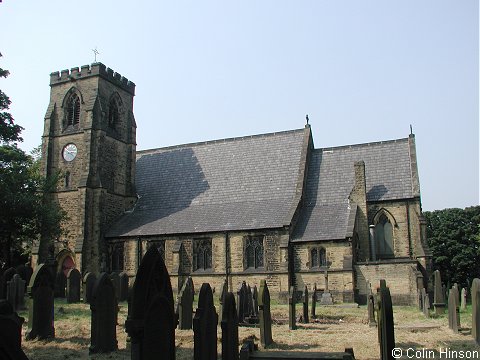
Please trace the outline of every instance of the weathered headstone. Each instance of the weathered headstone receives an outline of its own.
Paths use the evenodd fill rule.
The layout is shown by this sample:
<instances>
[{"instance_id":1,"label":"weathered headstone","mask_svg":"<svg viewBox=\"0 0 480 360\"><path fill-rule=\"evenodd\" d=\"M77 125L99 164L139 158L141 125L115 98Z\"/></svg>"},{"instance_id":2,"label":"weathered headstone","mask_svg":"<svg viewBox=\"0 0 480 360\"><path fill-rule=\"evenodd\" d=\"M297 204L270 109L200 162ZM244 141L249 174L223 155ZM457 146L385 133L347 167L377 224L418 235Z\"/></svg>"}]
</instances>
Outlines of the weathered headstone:
<instances>
[{"instance_id":1,"label":"weathered headstone","mask_svg":"<svg viewBox=\"0 0 480 360\"><path fill-rule=\"evenodd\" d=\"M238 326L238 318L235 301L234 293L228 292L224 295L222 311L223 311L221 324L222 336L221 342L222 346L222 360L239 360L239 349Z\"/></svg>"},{"instance_id":2,"label":"weathered headstone","mask_svg":"<svg viewBox=\"0 0 480 360\"><path fill-rule=\"evenodd\" d=\"M11 280L7 282L7 294L6 299L11 305L14 311L17 311L25 308L24 301L24 296L25 282L18 273L15 273L11 279Z\"/></svg>"},{"instance_id":3,"label":"weathered headstone","mask_svg":"<svg viewBox=\"0 0 480 360\"><path fill-rule=\"evenodd\" d=\"M309 323L308 303L309 299L309 295L307 286L305 286L304 291L302 295L303 313L303 322L305 323Z\"/></svg>"},{"instance_id":4,"label":"weathered headstone","mask_svg":"<svg viewBox=\"0 0 480 360\"><path fill-rule=\"evenodd\" d=\"M219 294L220 311L219 312L219 322L221 322L221 318L223 315L223 309L224 299L228 291L228 284L227 279L225 279L221 286ZM237 315L237 322L238 320L238 313Z\"/></svg>"},{"instance_id":5,"label":"weathered headstone","mask_svg":"<svg viewBox=\"0 0 480 360\"><path fill-rule=\"evenodd\" d=\"M96 281L96 275L90 272L88 272L84 275L83 280L83 290L82 288L83 295L83 299L84 303L89 303L90 305L94 286Z\"/></svg>"},{"instance_id":6,"label":"weathered headstone","mask_svg":"<svg viewBox=\"0 0 480 360\"><path fill-rule=\"evenodd\" d=\"M55 298L65 298L66 292L66 277L63 271L60 271L56 273L55 281L54 294Z\"/></svg>"},{"instance_id":7,"label":"weathered headstone","mask_svg":"<svg viewBox=\"0 0 480 360\"><path fill-rule=\"evenodd\" d=\"M315 282L312 291L311 311L311 318L314 319L316 318L316 311L317 293L317 285Z\"/></svg>"},{"instance_id":8,"label":"weathered headstone","mask_svg":"<svg viewBox=\"0 0 480 360\"><path fill-rule=\"evenodd\" d=\"M193 282L191 277L188 278L184 283L180 292L178 296L178 303L179 329L186 330L192 328L193 304L194 294L194 287Z\"/></svg>"},{"instance_id":9,"label":"weathered headstone","mask_svg":"<svg viewBox=\"0 0 480 360\"><path fill-rule=\"evenodd\" d=\"M0 299L6 299L7 295L7 285L8 283L16 273L16 271L12 266L4 271L0 279Z\"/></svg>"},{"instance_id":10,"label":"weathered headstone","mask_svg":"<svg viewBox=\"0 0 480 360\"><path fill-rule=\"evenodd\" d=\"M442 287L441 276L440 272L441 271L437 270L434 273L434 301L433 305L435 310L436 315L440 315L444 314L446 303L445 305L444 291Z\"/></svg>"},{"instance_id":11,"label":"weathered headstone","mask_svg":"<svg viewBox=\"0 0 480 360\"><path fill-rule=\"evenodd\" d=\"M200 290L198 304L193 321L194 339L194 360L212 360L217 359L217 329L218 317L213 302L213 295L211 287L208 283L203 283Z\"/></svg>"},{"instance_id":12,"label":"weathered headstone","mask_svg":"<svg viewBox=\"0 0 480 360\"><path fill-rule=\"evenodd\" d=\"M239 323L243 323L248 315L248 291L247 286L245 281L243 281L241 286L239 290L237 292L237 307L238 319Z\"/></svg>"},{"instance_id":13,"label":"weathered headstone","mask_svg":"<svg viewBox=\"0 0 480 360\"><path fill-rule=\"evenodd\" d=\"M457 304L457 290L455 286L454 285L449 292L448 303L448 314L449 328L453 330L456 333L458 333L459 327L459 316Z\"/></svg>"},{"instance_id":14,"label":"weathered headstone","mask_svg":"<svg viewBox=\"0 0 480 360\"><path fill-rule=\"evenodd\" d=\"M325 283L325 287L324 291L320 300L320 304L323 305L333 305L333 299L331 293L329 292L328 281L328 272L326 269L324 273Z\"/></svg>"},{"instance_id":15,"label":"weathered headstone","mask_svg":"<svg viewBox=\"0 0 480 360\"><path fill-rule=\"evenodd\" d=\"M395 347L394 327L393 312L391 297L389 289L386 285L385 280L380 280L380 287L377 293L377 303L376 307L377 309L378 331L378 338L380 346L380 352L382 360L392 359L392 351Z\"/></svg>"},{"instance_id":16,"label":"weathered headstone","mask_svg":"<svg viewBox=\"0 0 480 360\"><path fill-rule=\"evenodd\" d=\"M95 283L92 294L90 303L91 315L91 344L89 348L89 353L104 353L117 350L116 326L117 320L117 302L114 288L108 273L101 273Z\"/></svg>"},{"instance_id":17,"label":"weathered headstone","mask_svg":"<svg viewBox=\"0 0 480 360\"><path fill-rule=\"evenodd\" d=\"M3 360L28 360L28 359L21 348L21 331L24 320L23 318L18 316L14 311L10 303L5 300L0 300L0 358Z\"/></svg>"},{"instance_id":18,"label":"weathered headstone","mask_svg":"<svg viewBox=\"0 0 480 360\"><path fill-rule=\"evenodd\" d=\"M466 310L467 296L467 290L466 288L462 288L461 293L460 307L462 311L464 311Z\"/></svg>"},{"instance_id":19,"label":"weathered headstone","mask_svg":"<svg viewBox=\"0 0 480 360\"><path fill-rule=\"evenodd\" d=\"M80 295L81 279L81 275L80 273L77 269L73 268L68 271L67 276L67 282L66 293L67 303L75 303L80 302Z\"/></svg>"},{"instance_id":20,"label":"weathered headstone","mask_svg":"<svg viewBox=\"0 0 480 360\"><path fill-rule=\"evenodd\" d=\"M296 303L295 295L295 291L293 285L292 287L291 285L288 299L289 313L289 328L290 330L294 330L297 328L296 323L296 311L295 307Z\"/></svg>"},{"instance_id":21,"label":"weathered headstone","mask_svg":"<svg viewBox=\"0 0 480 360\"><path fill-rule=\"evenodd\" d=\"M368 321L369 326L372 327L376 327L377 325L375 318L375 301L374 296L370 294L367 298Z\"/></svg>"},{"instance_id":22,"label":"weathered headstone","mask_svg":"<svg viewBox=\"0 0 480 360\"><path fill-rule=\"evenodd\" d=\"M109 275L115 290L115 294L117 299L119 299L120 295L120 278L119 273L115 272L111 272L110 275Z\"/></svg>"},{"instance_id":23,"label":"weathered headstone","mask_svg":"<svg viewBox=\"0 0 480 360\"><path fill-rule=\"evenodd\" d=\"M28 288L29 301L30 301L29 307L28 328L26 335L26 339L29 340L37 338L42 339L51 338L55 336L54 321L54 281L50 267L45 264L40 264L37 267L31 278Z\"/></svg>"},{"instance_id":24,"label":"weathered headstone","mask_svg":"<svg viewBox=\"0 0 480 360\"><path fill-rule=\"evenodd\" d=\"M256 284L253 288L252 293L253 313L252 313L254 317L258 318L259 313L258 296L258 292Z\"/></svg>"},{"instance_id":25,"label":"weathered headstone","mask_svg":"<svg viewBox=\"0 0 480 360\"><path fill-rule=\"evenodd\" d=\"M129 277L127 273L122 271L119 275L119 284L120 284L118 301L126 301L128 297L129 283Z\"/></svg>"},{"instance_id":26,"label":"weathered headstone","mask_svg":"<svg viewBox=\"0 0 480 360\"><path fill-rule=\"evenodd\" d=\"M429 294L427 293L425 288L422 288L421 292L422 296L423 309L422 310L424 314L427 318L430 317L430 301Z\"/></svg>"},{"instance_id":27,"label":"weathered headstone","mask_svg":"<svg viewBox=\"0 0 480 360\"><path fill-rule=\"evenodd\" d=\"M270 309L270 297L269 290L267 284L265 280L261 280L260 286L260 290L258 295L259 311L260 336L260 340L263 347L266 347L273 343L272 336L272 321Z\"/></svg>"},{"instance_id":28,"label":"weathered headstone","mask_svg":"<svg viewBox=\"0 0 480 360\"><path fill-rule=\"evenodd\" d=\"M146 252L138 269L131 293L127 319L125 323L125 328L131 340L131 353L132 359L141 360L157 359L161 353L162 358L171 360L175 359L175 322L173 294L169 275L161 255L156 247L152 246Z\"/></svg>"},{"instance_id":29,"label":"weathered headstone","mask_svg":"<svg viewBox=\"0 0 480 360\"><path fill-rule=\"evenodd\" d=\"M472 312L472 335L477 344L480 345L480 279L476 278L472 282L471 290Z\"/></svg>"}]
</instances>

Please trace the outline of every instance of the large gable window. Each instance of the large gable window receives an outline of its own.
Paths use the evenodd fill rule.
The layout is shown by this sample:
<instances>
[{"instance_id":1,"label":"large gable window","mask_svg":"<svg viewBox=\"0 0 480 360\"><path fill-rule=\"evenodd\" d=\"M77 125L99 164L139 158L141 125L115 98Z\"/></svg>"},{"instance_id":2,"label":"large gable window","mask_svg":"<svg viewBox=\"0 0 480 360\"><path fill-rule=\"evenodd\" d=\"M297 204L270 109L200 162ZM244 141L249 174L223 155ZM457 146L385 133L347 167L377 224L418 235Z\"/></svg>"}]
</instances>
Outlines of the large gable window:
<instances>
[{"instance_id":1,"label":"large gable window","mask_svg":"<svg viewBox=\"0 0 480 360\"><path fill-rule=\"evenodd\" d=\"M245 261L245 268L253 268L255 269L264 267L264 253L263 236L247 236L245 240L245 249L244 253Z\"/></svg>"},{"instance_id":2,"label":"large gable window","mask_svg":"<svg viewBox=\"0 0 480 360\"><path fill-rule=\"evenodd\" d=\"M393 238L393 228L392 224L388 218L385 214L381 214L375 226L375 241L377 257L380 258L389 258L393 257L394 253Z\"/></svg>"},{"instance_id":3,"label":"large gable window","mask_svg":"<svg viewBox=\"0 0 480 360\"><path fill-rule=\"evenodd\" d=\"M73 93L70 97L67 104L67 126L74 126L74 127L79 125L80 111L80 100L77 94Z\"/></svg>"},{"instance_id":4,"label":"large gable window","mask_svg":"<svg viewBox=\"0 0 480 360\"><path fill-rule=\"evenodd\" d=\"M212 239L193 239L193 267L194 271L199 270L207 270L212 268Z\"/></svg>"}]
</instances>

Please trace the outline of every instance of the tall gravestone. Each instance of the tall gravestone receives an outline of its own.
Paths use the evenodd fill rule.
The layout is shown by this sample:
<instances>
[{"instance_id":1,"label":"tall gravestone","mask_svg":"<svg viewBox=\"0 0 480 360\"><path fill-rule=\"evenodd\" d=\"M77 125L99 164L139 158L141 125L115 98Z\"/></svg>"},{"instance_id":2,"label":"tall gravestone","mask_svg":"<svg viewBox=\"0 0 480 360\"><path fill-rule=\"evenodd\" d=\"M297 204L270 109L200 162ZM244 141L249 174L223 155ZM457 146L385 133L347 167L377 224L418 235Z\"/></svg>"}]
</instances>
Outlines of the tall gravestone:
<instances>
[{"instance_id":1,"label":"tall gravestone","mask_svg":"<svg viewBox=\"0 0 480 360\"><path fill-rule=\"evenodd\" d=\"M225 279L221 286L219 294L220 311L219 312L219 322L221 322L221 318L223 315L223 306L225 297L228 291L228 284L227 279ZM237 315L237 323L238 321L238 313Z\"/></svg>"},{"instance_id":2,"label":"tall gravestone","mask_svg":"<svg viewBox=\"0 0 480 360\"><path fill-rule=\"evenodd\" d=\"M309 316L308 309L309 295L307 286L305 286L304 291L302 295L303 313L303 322L305 323L309 323Z\"/></svg>"},{"instance_id":3,"label":"tall gravestone","mask_svg":"<svg viewBox=\"0 0 480 360\"><path fill-rule=\"evenodd\" d=\"M260 286L260 290L258 295L259 309L260 338L261 344L266 347L273 343L272 334L272 321L270 309L270 297L269 290L267 285L266 280L261 280Z\"/></svg>"},{"instance_id":4,"label":"tall gravestone","mask_svg":"<svg viewBox=\"0 0 480 360\"><path fill-rule=\"evenodd\" d=\"M11 305L14 311L22 310L25 309L25 304L24 300L25 292L25 282L18 273L15 273L9 282L7 282L7 300Z\"/></svg>"},{"instance_id":5,"label":"tall gravestone","mask_svg":"<svg viewBox=\"0 0 480 360\"><path fill-rule=\"evenodd\" d=\"M374 297L371 293L367 298L367 304L368 318L368 322L370 327L376 327L377 325L377 323L375 319L375 304Z\"/></svg>"},{"instance_id":6,"label":"tall gravestone","mask_svg":"<svg viewBox=\"0 0 480 360\"><path fill-rule=\"evenodd\" d=\"M256 318L258 318L259 313L258 296L258 292L256 284L253 288L252 292L253 306L253 316Z\"/></svg>"},{"instance_id":7,"label":"tall gravestone","mask_svg":"<svg viewBox=\"0 0 480 360\"><path fill-rule=\"evenodd\" d=\"M66 293L67 303L76 303L80 302L81 277L80 273L77 269L73 268L68 271L67 276L67 280Z\"/></svg>"},{"instance_id":8,"label":"tall gravestone","mask_svg":"<svg viewBox=\"0 0 480 360\"><path fill-rule=\"evenodd\" d=\"M193 321L194 339L194 360L212 360L217 359L217 329L218 317L213 302L213 295L211 287L208 283L203 283L199 295L198 304Z\"/></svg>"},{"instance_id":9,"label":"tall gravestone","mask_svg":"<svg viewBox=\"0 0 480 360\"><path fill-rule=\"evenodd\" d=\"M380 280L380 287L377 293L377 305L378 337L380 348L380 354L382 360L392 359L392 351L395 347L394 327L393 310L391 297L389 289L386 285L385 280Z\"/></svg>"},{"instance_id":10,"label":"tall gravestone","mask_svg":"<svg viewBox=\"0 0 480 360\"><path fill-rule=\"evenodd\" d=\"M21 331L24 320L23 318L18 316L9 302L5 300L0 300L0 358L3 360L29 360L21 348Z\"/></svg>"},{"instance_id":11,"label":"tall gravestone","mask_svg":"<svg viewBox=\"0 0 480 360\"><path fill-rule=\"evenodd\" d=\"M63 271L58 271L60 272L57 272L55 277L54 294L55 298L65 298L66 294L66 282L67 280L65 275Z\"/></svg>"},{"instance_id":12,"label":"tall gravestone","mask_svg":"<svg viewBox=\"0 0 480 360\"><path fill-rule=\"evenodd\" d=\"M316 319L316 311L317 293L317 285L315 282L312 291L311 311L311 317L312 319Z\"/></svg>"},{"instance_id":13,"label":"tall gravestone","mask_svg":"<svg viewBox=\"0 0 480 360\"><path fill-rule=\"evenodd\" d=\"M175 320L173 294L169 275L161 255L156 247L152 246L146 252L138 269L131 293L127 319L125 323L125 328L131 340L131 355L133 360L143 360L158 359L160 353L163 359L175 360Z\"/></svg>"},{"instance_id":14,"label":"tall gravestone","mask_svg":"<svg viewBox=\"0 0 480 360\"><path fill-rule=\"evenodd\" d=\"M442 286L441 275L439 270L434 271L434 301L433 305L435 310L436 315L440 315L444 314L445 310L445 302L444 291Z\"/></svg>"},{"instance_id":15,"label":"tall gravestone","mask_svg":"<svg viewBox=\"0 0 480 360\"><path fill-rule=\"evenodd\" d=\"M295 307L296 303L295 295L295 291L293 285L292 287L291 285L288 299L289 313L289 330L293 330L297 329L296 322L296 311Z\"/></svg>"},{"instance_id":16,"label":"tall gravestone","mask_svg":"<svg viewBox=\"0 0 480 360\"><path fill-rule=\"evenodd\" d=\"M107 273L101 273L95 283L92 294L90 303L91 315L91 344L89 348L89 353L105 353L117 350L116 326L117 322L117 301L114 288L110 278Z\"/></svg>"},{"instance_id":17,"label":"tall gravestone","mask_svg":"<svg viewBox=\"0 0 480 360\"><path fill-rule=\"evenodd\" d=\"M476 278L472 282L471 290L472 312L472 335L477 344L480 345L480 279Z\"/></svg>"},{"instance_id":18,"label":"tall gravestone","mask_svg":"<svg viewBox=\"0 0 480 360\"><path fill-rule=\"evenodd\" d=\"M188 277L184 283L180 292L178 296L178 303L179 329L186 330L192 328L193 304L194 294L194 285L191 277Z\"/></svg>"},{"instance_id":19,"label":"tall gravestone","mask_svg":"<svg viewBox=\"0 0 480 360\"><path fill-rule=\"evenodd\" d=\"M83 299L84 303L86 303L90 304L94 286L96 281L96 275L90 272L87 272L84 276L82 282L83 289L82 287Z\"/></svg>"},{"instance_id":20,"label":"tall gravestone","mask_svg":"<svg viewBox=\"0 0 480 360\"><path fill-rule=\"evenodd\" d=\"M463 312L464 311L466 310L467 296L467 290L466 288L462 288L461 293L460 308Z\"/></svg>"},{"instance_id":21,"label":"tall gravestone","mask_svg":"<svg viewBox=\"0 0 480 360\"><path fill-rule=\"evenodd\" d=\"M235 301L234 293L228 292L224 296L222 311L223 313L221 322L222 338L221 340L222 348L221 352L222 356L222 360L239 360L239 349L238 326L238 316Z\"/></svg>"},{"instance_id":22,"label":"tall gravestone","mask_svg":"<svg viewBox=\"0 0 480 360\"><path fill-rule=\"evenodd\" d=\"M31 278L28 288L29 302L29 306L28 329L26 333L26 339L29 340L37 338L42 339L51 338L55 336L54 323L54 279L50 268L45 264L40 264L37 267Z\"/></svg>"},{"instance_id":23,"label":"tall gravestone","mask_svg":"<svg viewBox=\"0 0 480 360\"><path fill-rule=\"evenodd\" d=\"M239 290L237 292L237 307L238 319L239 323L243 323L248 315L248 291L247 286L245 281L243 281L241 286Z\"/></svg>"},{"instance_id":24,"label":"tall gravestone","mask_svg":"<svg viewBox=\"0 0 480 360\"><path fill-rule=\"evenodd\" d=\"M128 296L129 286L129 277L127 273L122 271L119 275L119 284L120 284L118 301L122 302L127 300Z\"/></svg>"},{"instance_id":25,"label":"tall gravestone","mask_svg":"<svg viewBox=\"0 0 480 360\"><path fill-rule=\"evenodd\" d=\"M8 283L13 277L16 273L16 271L12 266L4 271L0 279L0 299L6 299L7 295L7 285Z\"/></svg>"},{"instance_id":26,"label":"tall gravestone","mask_svg":"<svg viewBox=\"0 0 480 360\"><path fill-rule=\"evenodd\" d=\"M428 318L430 317L430 310L429 312L430 306L430 300L429 295L424 287L421 290L423 308L422 310L425 316Z\"/></svg>"},{"instance_id":27,"label":"tall gravestone","mask_svg":"<svg viewBox=\"0 0 480 360\"><path fill-rule=\"evenodd\" d=\"M448 314L449 328L455 332L456 333L458 333L459 327L459 318L457 298L458 298L457 294L457 290L455 286L454 285L449 292L448 303Z\"/></svg>"}]
</instances>

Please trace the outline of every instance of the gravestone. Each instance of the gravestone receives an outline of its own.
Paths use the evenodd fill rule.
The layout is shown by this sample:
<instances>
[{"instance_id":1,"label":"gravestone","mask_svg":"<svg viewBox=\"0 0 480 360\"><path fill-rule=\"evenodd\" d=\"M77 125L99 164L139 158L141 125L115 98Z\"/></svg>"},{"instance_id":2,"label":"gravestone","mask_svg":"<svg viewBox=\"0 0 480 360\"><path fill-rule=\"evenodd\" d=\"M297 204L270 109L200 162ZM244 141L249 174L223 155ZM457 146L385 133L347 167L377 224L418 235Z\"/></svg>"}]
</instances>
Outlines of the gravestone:
<instances>
[{"instance_id":1,"label":"gravestone","mask_svg":"<svg viewBox=\"0 0 480 360\"><path fill-rule=\"evenodd\" d=\"M427 293L425 288L422 288L421 292L422 296L423 309L423 313L428 319L430 316L430 310L429 312L430 306L430 301L429 294Z\"/></svg>"},{"instance_id":2,"label":"gravestone","mask_svg":"<svg viewBox=\"0 0 480 360\"><path fill-rule=\"evenodd\" d=\"M258 295L259 311L260 337L261 344L264 348L268 346L273 343L272 336L272 321L270 309L270 297L269 290L267 285L266 280L261 280L260 285L260 290Z\"/></svg>"},{"instance_id":3,"label":"gravestone","mask_svg":"<svg viewBox=\"0 0 480 360\"><path fill-rule=\"evenodd\" d=\"M237 292L237 306L238 319L239 323L245 323L245 317L249 316L248 315L248 291L247 286L245 281L243 281L241 286L239 290Z\"/></svg>"},{"instance_id":4,"label":"gravestone","mask_svg":"<svg viewBox=\"0 0 480 360\"><path fill-rule=\"evenodd\" d=\"M239 349L238 326L238 318L235 301L234 293L228 292L223 296L223 304L222 311L223 311L221 323L222 337L221 341L222 347L221 353L222 355L222 360L239 360Z\"/></svg>"},{"instance_id":5,"label":"gravestone","mask_svg":"<svg viewBox=\"0 0 480 360\"><path fill-rule=\"evenodd\" d=\"M367 298L368 321L369 326L372 327L376 327L377 325L377 323L375 319L375 299L373 295L371 293Z\"/></svg>"},{"instance_id":6,"label":"gravestone","mask_svg":"<svg viewBox=\"0 0 480 360\"><path fill-rule=\"evenodd\" d=\"M147 250L139 266L131 292L127 319L125 323L125 328L131 340L131 358L137 360L143 360L158 359L160 353L162 358L171 360L175 359L175 320L173 294L169 275L161 255L156 247L152 246Z\"/></svg>"},{"instance_id":7,"label":"gravestone","mask_svg":"<svg viewBox=\"0 0 480 360\"><path fill-rule=\"evenodd\" d=\"M180 292L178 296L178 303L179 329L184 330L191 329L192 327L193 306L194 294L194 287L193 282L191 277L188 277L184 283Z\"/></svg>"},{"instance_id":8,"label":"gravestone","mask_svg":"<svg viewBox=\"0 0 480 360\"><path fill-rule=\"evenodd\" d=\"M90 305L94 286L96 281L96 275L90 272L87 272L84 276L82 281L83 285L83 290L82 288L83 295L83 299L84 303L89 303Z\"/></svg>"},{"instance_id":9,"label":"gravestone","mask_svg":"<svg viewBox=\"0 0 480 360\"><path fill-rule=\"evenodd\" d=\"M333 299L328 287L328 273L326 269L324 273L325 283L325 287L324 291L320 300L320 304L323 305L333 305Z\"/></svg>"},{"instance_id":10,"label":"gravestone","mask_svg":"<svg viewBox=\"0 0 480 360\"><path fill-rule=\"evenodd\" d=\"M119 284L120 284L118 301L122 302L127 300L128 296L129 284L129 277L127 273L122 271L119 275Z\"/></svg>"},{"instance_id":11,"label":"gravestone","mask_svg":"<svg viewBox=\"0 0 480 360\"><path fill-rule=\"evenodd\" d=\"M13 275L11 280L7 282L7 300L11 305L14 311L22 310L25 309L25 303L24 299L25 295L25 282L18 273Z\"/></svg>"},{"instance_id":12,"label":"gravestone","mask_svg":"<svg viewBox=\"0 0 480 360\"><path fill-rule=\"evenodd\" d=\"M217 329L218 317L213 302L213 295L211 287L208 283L203 283L199 295L198 304L193 321L194 341L194 360L212 360L217 359Z\"/></svg>"},{"instance_id":13,"label":"gravestone","mask_svg":"<svg viewBox=\"0 0 480 360\"><path fill-rule=\"evenodd\" d=\"M91 296L90 308L91 310L91 343L89 349L89 354L111 352L117 350L116 326L117 322L117 302L114 287L108 273L101 273L95 283Z\"/></svg>"},{"instance_id":14,"label":"gravestone","mask_svg":"<svg viewBox=\"0 0 480 360\"><path fill-rule=\"evenodd\" d=\"M223 309L224 299L228 291L228 284L227 279L225 279L221 286L219 294L220 311L219 312L219 322L221 322L221 318L223 315ZM238 313L237 315L237 322L238 320Z\"/></svg>"},{"instance_id":15,"label":"gravestone","mask_svg":"<svg viewBox=\"0 0 480 360\"><path fill-rule=\"evenodd\" d=\"M37 267L31 278L28 288L29 304L28 329L26 333L26 339L29 340L37 338L40 339L52 338L55 336L54 321L54 279L50 267L44 263L37 266Z\"/></svg>"},{"instance_id":16,"label":"gravestone","mask_svg":"<svg viewBox=\"0 0 480 360\"><path fill-rule=\"evenodd\" d=\"M29 360L21 348L21 332L24 319L18 316L9 302L2 299L0 302L0 358L3 360Z\"/></svg>"},{"instance_id":17,"label":"gravestone","mask_svg":"<svg viewBox=\"0 0 480 360\"><path fill-rule=\"evenodd\" d=\"M297 328L296 323L296 311L295 307L296 303L295 295L295 291L293 285L292 287L291 285L288 299L289 313L289 328L290 330L294 330Z\"/></svg>"},{"instance_id":18,"label":"gravestone","mask_svg":"<svg viewBox=\"0 0 480 360\"><path fill-rule=\"evenodd\" d=\"M120 295L120 277L118 273L116 272L111 272L110 275L109 275L115 290L115 294L117 299L119 299Z\"/></svg>"},{"instance_id":19,"label":"gravestone","mask_svg":"<svg viewBox=\"0 0 480 360\"><path fill-rule=\"evenodd\" d=\"M457 290L454 285L450 291L449 290L448 305L448 316L449 328L454 331L452 332L458 333L459 327L459 316L457 304Z\"/></svg>"},{"instance_id":20,"label":"gravestone","mask_svg":"<svg viewBox=\"0 0 480 360\"><path fill-rule=\"evenodd\" d=\"M462 288L461 293L460 308L463 312L464 311L466 310L467 296L467 290L466 288Z\"/></svg>"},{"instance_id":21,"label":"gravestone","mask_svg":"<svg viewBox=\"0 0 480 360\"><path fill-rule=\"evenodd\" d=\"M6 299L7 295L7 285L8 283L13 277L16 273L16 270L12 267L11 267L6 270L3 273L0 279L0 299Z\"/></svg>"},{"instance_id":22,"label":"gravestone","mask_svg":"<svg viewBox=\"0 0 480 360\"><path fill-rule=\"evenodd\" d=\"M305 286L304 291L302 295L303 311L303 323L309 323L308 303L309 298L308 300L309 295L307 286Z\"/></svg>"},{"instance_id":23,"label":"gravestone","mask_svg":"<svg viewBox=\"0 0 480 360\"><path fill-rule=\"evenodd\" d=\"M479 346L480 344L480 279L476 278L472 282L471 291L472 313L472 330L471 332L474 339Z\"/></svg>"},{"instance_id":24,"label":"gravestone","mask_svg":"<svg viewBox=\"0 0 480 360\"><path fill-rule=\"evenodd\" d=\"M80 295L81 279L81 275L80 273L77 269L73 268L68 271L67 276L67 282L66 293L67 303L76 303L80 302Z\"/></svg>"},{"instance_id":25,"label":"gravestone","mask_svg":"<svg viewBox=\"0 0 480 360\"><path fill-rule=\"evenodd\" d=\"M315 282L313 288L312 293L311 310L311 317L312 319L316 319L316 311L317 293L317 285Z\"/></svg>"},{"instance_id":26,"label":"gravestone","mask_svg":"<svg viewBox=\"0 0 480 360\"><path fill-rule=\"evenodd\" d=\"M440 272L439 270L435 270L434 275L434 301L433 305L435 310L436 315L440 315L444 314L445 310L445 305L444 291L442 287L441 276Z\"/></svg>"},{"instance_id":27,"label":"gravestone","mask_svg":"<svg viewBox=\"0 0 480 360\"><path fill-rule=\"evenodd\" d=\"M258 297L258 291L256 285L253 288L252 292L253 306L253 313L254 317L258 319L259 312Z\"/></svg>"},{"instance_id":28,"label":"gravestone","mask_svg":"<svg viewBox=\"0 0 480 360\"><path fill-rule=\"evenodd\" d=\"M65 275L63 271L61 271L56 273L55 281L54 294L55 298L65 298L66 292L66 282L67 280Z\"/></svg>"},{"instance_id":29,"label":"gravestone","mask_svg":"<svg viewBox=\"0 0 480 360\"><path fill-rule=\"evenodd\" d=\"M389 289L386 285L385 279L380 280L380 287L377 292L377 306L376 304L378 327L378 338L380 346L380 352L382 360L392 359L392 351L395 347L394 326L393 311L391 297Z\"/></svg>"},{"instance_id":30,"label":"gravestone","mask_svg":"<svg viewBox=\"0 0 480 360\"><path fill-rule=\"evenodd\" d=\"M33 272L33 270L29 264L30 263L25 263L27 264L22 264L17 266L16 269L17 274L19 274L24 281L25 283L25 289L23 290L26 290L26 286L28 285L30 279Z\"/></svg>"}]
</instances>

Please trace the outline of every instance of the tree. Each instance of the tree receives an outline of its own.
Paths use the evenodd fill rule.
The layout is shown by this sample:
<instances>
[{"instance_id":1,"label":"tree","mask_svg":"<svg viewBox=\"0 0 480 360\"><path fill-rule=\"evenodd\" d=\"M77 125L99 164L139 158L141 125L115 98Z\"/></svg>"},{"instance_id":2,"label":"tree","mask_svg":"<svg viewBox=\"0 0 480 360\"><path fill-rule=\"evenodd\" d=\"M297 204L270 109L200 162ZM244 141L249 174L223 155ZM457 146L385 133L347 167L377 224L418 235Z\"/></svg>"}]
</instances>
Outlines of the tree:
<instances>
[{"instance_id":1,"label":"tree","mask_svg":"<svg viewBox=\"0 0 480 360\"><path fill-rule=\"evenodd\" d=\"M480 269L478 265L480 258L480 206L476 206L463 209L453 208L424 213L427 223L427 237L429 246L432 251L434 268L440 270L442 274L442 280L453 285L455 282L462 286L468 286L475 277L480 277Z\"/></svg>"},{"instance_id":2,"label":"tree","mask_svg":"<svg viewBox=\"0 0 480 360\"><path fill-rule=\"evenodd\" d=\"M4 92L0 90L0 142L5 143L15 142L18 141L22 141L20 134L23 128L17 124L14 123L14 120L11 114L7 112L11 103L10 99ZM9 74L8 70L0 69L0 78L6 78ZM0 58L2 55L0 52Z\"/></svg>"}]
</instances>

